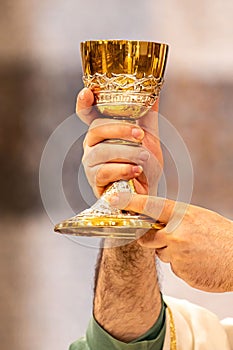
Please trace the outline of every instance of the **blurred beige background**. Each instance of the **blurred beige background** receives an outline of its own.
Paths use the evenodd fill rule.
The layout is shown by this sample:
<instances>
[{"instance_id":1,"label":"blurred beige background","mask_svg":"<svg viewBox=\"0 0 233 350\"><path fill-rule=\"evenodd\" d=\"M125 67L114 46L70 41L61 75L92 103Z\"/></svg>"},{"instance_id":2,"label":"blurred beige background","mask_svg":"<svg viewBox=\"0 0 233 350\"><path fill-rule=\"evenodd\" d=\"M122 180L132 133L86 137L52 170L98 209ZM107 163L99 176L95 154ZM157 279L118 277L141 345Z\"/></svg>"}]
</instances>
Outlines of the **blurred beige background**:
<instances>
[{"instance_id":1,"label":"blurred beige background","mask_svg":"<svg viewBox=\"0 0 233 350\"><path fill-rule=\"evenodd\" d=\"M85 247L53 234L53 226L44 210L40 197L38 180L40 159L45 145L50 135L61 122L74 112L76 94L82 88L79 42L87 39L120 38L150 40L170 43L170 52L165 84L161 98L161 114L171 122L182 136L189 150L193 162L194 178L193 203L210 208L232 218L233 199L233 116L233 26L232 22L233 2L229 0L199 1L170 0L158 1L113 0L93 1L56 1L2 0L0 15L0 109L1 113L0 146L1 169L0 174L1 191L0 210L0 279L1 283L0 314L0 337L2 348L66 350L70 343L84 333L91 311L94 267L97 249ZM171 274L167 266L163 266L162 286L165 293L194 301L217 313L219 317L233 316L233 294L209 294L193 290ZM71 194L76 192L77 164L81 156L81 143L78 143L67 158L64 176L65 191L75 212L85 207L85 200ZM176 173L170 159L166 156L165 171L170 197L176 196Z\"/></svg>"}]
</instances>

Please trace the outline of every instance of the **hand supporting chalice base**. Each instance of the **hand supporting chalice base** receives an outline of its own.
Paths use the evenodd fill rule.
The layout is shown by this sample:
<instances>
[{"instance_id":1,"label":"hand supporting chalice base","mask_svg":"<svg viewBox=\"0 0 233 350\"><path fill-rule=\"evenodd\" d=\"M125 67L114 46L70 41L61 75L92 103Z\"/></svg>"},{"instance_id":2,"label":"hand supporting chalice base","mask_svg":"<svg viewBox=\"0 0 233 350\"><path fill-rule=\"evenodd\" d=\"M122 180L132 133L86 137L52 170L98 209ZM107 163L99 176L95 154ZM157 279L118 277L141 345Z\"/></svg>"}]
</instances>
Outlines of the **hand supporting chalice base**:
<instances>
[{"instance_id":1,"label":"hand supporting chalice base","mask_svg":"<svg viewBox=\"0 0 233 350\"><path fill-rule=\"evenodd\" d=\"M136 120L145 115L151 108L156 101L162 86L168 50L168 46L164 44L140 41L110 40L104 40L102 41L89 41L81 43L81 52L84 75L83 79L84 85L92 90L94 94L96 107L102 118L111 118L136 124ZM83 236L108 237L127 239L132 239L137 238L147 230L152 229L161 229L165 225L148 217L140 214L124 211L110 206L107 199L109 195L119 192L135 192L133 181L120 180L109 186L104 193L92 207L87 209L75 216L56 225L54 230L59 233ZM122 145L141 146L140 142L126 141L119 139L113 139L103 141Z\"/></svg>"}]
</instances>

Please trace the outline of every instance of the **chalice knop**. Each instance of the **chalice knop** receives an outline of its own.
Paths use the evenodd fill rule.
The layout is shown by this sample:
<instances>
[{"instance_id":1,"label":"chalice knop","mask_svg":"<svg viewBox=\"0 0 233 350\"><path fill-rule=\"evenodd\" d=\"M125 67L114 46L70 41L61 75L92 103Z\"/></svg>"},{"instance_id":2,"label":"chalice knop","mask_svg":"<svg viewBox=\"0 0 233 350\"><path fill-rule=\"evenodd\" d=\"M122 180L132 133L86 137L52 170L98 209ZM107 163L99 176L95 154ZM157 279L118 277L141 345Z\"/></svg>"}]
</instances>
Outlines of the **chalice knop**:
<instances>
[{"instance_id":1,"label":"chalice knop","mask_svg":"<svg viewBox=\"0 0 233 350\"><path fill-rule=\"evenodd\" d=\"M162 86L168 51L168 45L160 43L141 41L115 40L99 40L97 41L87 41L81 43L81 52L84 76L83 77L84 85L93 91L95 98L95 107L103 118L112 118L133 123L148 112L158 97ZM71 218L60 223L55 226L55 231L60 233L84 236L92 236L131 239L139 237L141 233L152 228L157 229L164 227L164 224L144 215L120 210L111 207L106 199L109 195L118 192L136 192L132 180L128 181L120 180L109 186L101 197L92 207ZM104 141L119 144L125 144L139 146L139 143L113 139Z\"/></svg>"}]
</instances>

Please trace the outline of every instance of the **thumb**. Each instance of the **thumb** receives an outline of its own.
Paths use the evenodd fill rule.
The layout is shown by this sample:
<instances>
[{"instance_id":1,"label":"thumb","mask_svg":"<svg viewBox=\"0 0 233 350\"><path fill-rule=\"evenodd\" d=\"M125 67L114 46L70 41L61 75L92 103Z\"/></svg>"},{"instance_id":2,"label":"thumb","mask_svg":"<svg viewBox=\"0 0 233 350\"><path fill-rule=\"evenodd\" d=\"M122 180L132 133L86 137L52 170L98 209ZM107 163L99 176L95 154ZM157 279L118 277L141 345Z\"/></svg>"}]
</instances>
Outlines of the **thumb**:
<instances>
[{"instance_id":1,"label":"thumb","mask_svg":"<svg viewBox=\"0 0 233 350\"><path fill-rule=\"evenodd\" d=\"M128 193L118 193L108 198L108 200L112 206L117 208L135 212L146 215L164 223L167 224L173 213L174 207L176 202L165 198L155 197L144 195Z\"/></svg>"},{"instance_id":2,"label":"thumb","mask_svg":"<svg viewBox=\"0 0 233 350\"><path fill-rule=\"evenodd\" d=\"M85 123L89 125L90 125L93 120L99 117L96 108L95 110L94 102L95 98L93 92L88 88L83 88L77 96L76 111L77 116Z\"/></svg>"}]
</instances>

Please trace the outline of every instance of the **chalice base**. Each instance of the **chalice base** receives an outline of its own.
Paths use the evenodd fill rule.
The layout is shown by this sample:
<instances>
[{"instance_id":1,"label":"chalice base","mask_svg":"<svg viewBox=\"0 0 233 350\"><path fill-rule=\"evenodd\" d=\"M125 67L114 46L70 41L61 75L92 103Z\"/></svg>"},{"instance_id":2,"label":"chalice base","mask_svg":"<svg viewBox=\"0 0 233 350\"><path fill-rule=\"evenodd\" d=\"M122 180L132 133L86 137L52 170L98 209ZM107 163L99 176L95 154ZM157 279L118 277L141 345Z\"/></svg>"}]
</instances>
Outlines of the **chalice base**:
<instances>
[{"instance_id":1,"label":"chalice base","mask_svg":"<svg viewBox=\"0 0 233 350\"><path fill-rule=\"evenodd\" d=\"M121 180L114 183L106 190L102 196L92 207L85 210L79 214L56 225L53 231L68 235L95 237L122 238L120 239L137 239L151 229L157 230L162 229L165 225L147 216L111 207L109 203L106 199L110 194L118 192L128 192L133 193L134 189L130 182Z\"/></svg>"}]
</instances>

